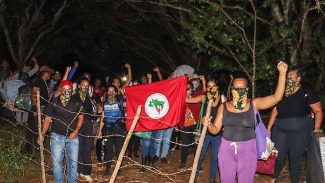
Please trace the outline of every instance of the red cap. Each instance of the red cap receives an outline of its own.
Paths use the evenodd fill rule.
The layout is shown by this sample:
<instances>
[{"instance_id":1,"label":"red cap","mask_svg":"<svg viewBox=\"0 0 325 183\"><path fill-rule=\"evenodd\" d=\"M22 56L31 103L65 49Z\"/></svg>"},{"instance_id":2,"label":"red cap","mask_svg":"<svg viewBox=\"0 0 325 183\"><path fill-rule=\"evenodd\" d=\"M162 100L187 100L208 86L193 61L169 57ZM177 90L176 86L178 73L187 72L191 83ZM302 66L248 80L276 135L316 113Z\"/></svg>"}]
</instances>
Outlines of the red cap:
<instances>
[{"instance_id":1,"label":"red cap","mask_svg":"<svg viewBox=\"0 0 325 183\"><path fill-rule=\"evenodd\" d=\"M71 88L72 88L72 84L73 85L71 81L67 80L63 80L65 81L61 81L59 85L60 89L61 88L67 85L68 86Z\"/></svg>"}]
</instances>

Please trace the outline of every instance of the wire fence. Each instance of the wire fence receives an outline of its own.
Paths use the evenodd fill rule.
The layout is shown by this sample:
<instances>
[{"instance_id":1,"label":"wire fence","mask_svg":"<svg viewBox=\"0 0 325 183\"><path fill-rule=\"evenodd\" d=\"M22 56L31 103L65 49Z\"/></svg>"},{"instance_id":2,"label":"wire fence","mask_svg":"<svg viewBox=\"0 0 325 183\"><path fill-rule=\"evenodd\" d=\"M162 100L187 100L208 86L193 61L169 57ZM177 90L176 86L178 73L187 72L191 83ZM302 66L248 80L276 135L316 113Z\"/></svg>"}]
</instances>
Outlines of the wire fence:
<instances>
[{"instance_id":1,"label":"wire fence","mask_svg":"<svg viewBox=\"0 0 325 183\"><path fill-rule=\"evenodd\" d=\"M157 168L149 166L143 165L127 156L124 156L125 162L119 169L124 169L130 167L136 167L137 169L144 168L148 172L164 177L170 182L176 182L175 177L176 176L185 172L191 171L191 169L180 169L172 173L162 172ZM61 120L56 116L47 116L42 112L42 118L47 117L57 121L67 129L66 137L70 131L75 130L70 126L77 117L77 116L81 114L89 116L93 118L99 118L103 116L101 115L93 114L81 112L75 112L69 111L60 106L53 103L41 97L42 100L47 101L48 105L52 105L56 108L75 115L73 120L69 122L65 122ZM50 133L47 133L44 138L48 140L50 139L51 143L57 143L65 152L66 159L69 158L74 162L80 165L89 165L93 167L96 167L104 165L108 163L115 163L117 160L104 161L95 163L87 164L80 162L72 157L68 152L65 145L60 142L56 141L56 139L52 138ZM169 143L183 147L192 146L198 143L195 141L189 144L183 144L180 142L173 141L168 138L155 138L151 136L148 136L150 140L156 141L165 141ZM39 146L26 140L24 137L18 136L10 131L0 130L1 133L5 133L20 140L38 150L40 149ZM175 127L176 126L171 126L169 122L161 120L157 120L158 123L163 123L167 125L180 133L188 134L193 135L199 135L198 132L192 132L184 131ZM26 130L26 133L30 133L36 136L39 136L37 129L32 129L28 126L22 125ZM61 160L56 159L52 155L52 161L55 161L59 163L64 171L64 175L67 180L67 170ZM107 139L114 137L120 137L125 139L126 135L122 134L115 134L111 135L104 135L99 138ZM98 132L93 135L88 135L80 134L77 136L87 138L91 138L95 140L99 139ZM125 123L126 119L133 119L134 116L120 117L118 123ZM20 155L25 159L41 166L41 164L35 160L26 156ZM25 109L21 109L22 111L27 112L31 115L37 116L38 113L32 110ZM7 122L15 127L18 124L5 118L0 117L1 120ZM96 182L107 181L107 178L103 177L96 180ZM44 151L49 155L51 154L51 150L44 148ZM47 170L53 170L50 165L45 165ZM146 116L140 116L140 118L145 119L150 119ZM92 124L98 127L99 123L97 121ZM144 181L132 180L131 182L142 182ZM77 177L78 181L82 181L84 180ZM113 117L111 116L104 116L107 117ZM134 133L131 135L135 135Z\"/></svg>"}]
</instances>

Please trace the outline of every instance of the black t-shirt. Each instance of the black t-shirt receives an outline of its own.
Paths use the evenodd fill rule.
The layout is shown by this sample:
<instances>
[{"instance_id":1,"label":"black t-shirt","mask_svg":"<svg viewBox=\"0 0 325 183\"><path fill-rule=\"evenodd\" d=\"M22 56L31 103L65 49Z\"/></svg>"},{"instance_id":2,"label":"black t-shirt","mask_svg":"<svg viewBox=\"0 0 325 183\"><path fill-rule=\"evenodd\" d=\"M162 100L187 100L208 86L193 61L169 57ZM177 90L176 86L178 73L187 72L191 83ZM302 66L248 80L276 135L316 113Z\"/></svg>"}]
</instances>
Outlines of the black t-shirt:
<instances>
[{"instance_id":1,"label":"black t-shirt","mask_svg":"<svg viewBox=\"0 0 325 183\"><path fill-rule=\"evenodd\" d=\"M45 106L47 105L47 101L45 100L49 100L48 85L43 79L39 78L35 79L32 83L32 87L38 87L40 91L40 104L41 106Z\"/></svg>"},{"instance_id":2,"label":"black t-shirt","mask_svg":"<svg viewBox=\"0 0 325 183\"><path fill-rule=\"evenodd\" d=\"M69 136L71 132L75 131L78 117L76 116L82 106L82 102L79 97L80 96L74 95L73 95L66 106L63 106L61 101L60 100L60 96L56 97L51 100L51 104L50 102L45 109L44 114L47 116L52 118L52 122L51 126L52 132L62 135ZM84 108L80 111L80 113L84 113ZM67 132L67 130L69 126L69 130Z\"/></svg>"},{"instance_id":3,"label":"black t-shirt","mask_svg":"<svg viewBox=\"0 0 325 183\"><path fill-rule=\"evenodd\" d=\"M285 118L298 117L304 117L310 114L311 111L310 104L313 104L319 102L319 98L309 89L305 88L302 86L297 92L287 97L284 97L280 103L276 106L278 111L277 118L281 119Z\"/></svg>"},{"instance_id":4,"label":"black t-shirt","mask_svg":"<svg viewBox=\"0 0 325 183\"><path fill-rule=\"evenodd\" d=\"M93 135L93 129L92 118L91 114L93 113L92 102L91 104L91 99L88 95L83 103L84 111L84 123L79 133L83 135L87 135L88 136Z\"/></svg>"}]
</instances>

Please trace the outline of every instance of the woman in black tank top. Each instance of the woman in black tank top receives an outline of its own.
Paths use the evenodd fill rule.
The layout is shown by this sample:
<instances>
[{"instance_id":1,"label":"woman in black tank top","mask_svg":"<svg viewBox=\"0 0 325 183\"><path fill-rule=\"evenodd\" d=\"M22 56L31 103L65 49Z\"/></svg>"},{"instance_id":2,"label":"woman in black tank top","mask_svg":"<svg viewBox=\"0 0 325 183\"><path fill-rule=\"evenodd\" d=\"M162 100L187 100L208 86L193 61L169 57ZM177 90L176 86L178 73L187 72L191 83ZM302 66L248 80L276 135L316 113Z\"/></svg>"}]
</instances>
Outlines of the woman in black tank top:
<instances>
[{"instance_id":1,"label":"woman in black tank top","mask_svg":"<svg viewBox=\"0 0 325 183\"><path fill-rule=\"evenodd\" d=\"M211 134L218 134L223 126L223 133L218 155L219 167L221 182L226 183L235 182L236 176L237 176L238 183L253 183L256 170L257 158L257 154L254 127L254 121L253 106L258 110L267 109L277 104L282 98L284 93L287 67L287 64L282 61L280 61L277 66L279 74L278 84L274 95L250 100L247 97L248 90L246 78L234 78L232 85L232 92L233 100L225 103L226 104L220 106L213 124L212 125L208 119L204 118L203 123L204 125L208 125L208 129Z\"/></svg>"}]
</instances>

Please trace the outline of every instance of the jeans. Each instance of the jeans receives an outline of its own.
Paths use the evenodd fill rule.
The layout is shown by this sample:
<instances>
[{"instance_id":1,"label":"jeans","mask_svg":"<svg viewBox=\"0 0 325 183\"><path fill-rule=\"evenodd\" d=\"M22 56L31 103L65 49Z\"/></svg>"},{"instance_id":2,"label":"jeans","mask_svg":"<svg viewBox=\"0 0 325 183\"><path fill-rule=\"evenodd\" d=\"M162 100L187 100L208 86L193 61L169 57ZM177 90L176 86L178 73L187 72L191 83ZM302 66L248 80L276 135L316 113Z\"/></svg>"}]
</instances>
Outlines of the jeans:
<instances>
[{"instance_id":1,"label":"jeans","mask_svg":"<svg viewBox=\"0 0 325 183\"><path fill-rule=\"evenodd\" d=\"M205 137L204 143L202 148L201 152L197 169L196 176L198 176L200 170L202 165L202 161L203 161L210 143L211 143L210 165L210 173L209 178L211 179L215 179L216 177L217 172L218 168L218 153L221 141L221 135L211 135L207 133Z\"/></svg>"},{"instance_id":2,"label":"jeans","mask_svg":"<svg viewBox=\"0 0 325 183\"><path fill-rule=\"evenodd\" d=\"M50 146L51 144L51 158L53 166L53 171L54 175L55 183L63 183L64 181L63 166L64 168L63 161L66 152L67 172L67 182L72 183L77 183L77 179L78 159L79 141L78 137L74 139L68 139L70 138L63 135L60 135L53 132L51 134Z\"/></svg>"},{"instance_id":3,"label":"jeans","mask_svg":"<svg viewBox=\"0 0 325 183\"><path fill-rule=\"evenodd\" d=\"M153 137L156 139L160 139L158 140L156 140L156 155L157 157L166 158L169 150L170 145L170 141L172 133L174 129L173 127L164 130L160 130L160 134L158 131L158 138ZM162 150L160 155L160 151L161 141L162 143Z\"/></svg>"},{"instance_id":4,"label":"jeans","mask_svg":"<svg viewBox=\"0 0 325 183\"><path fill-rule=\"evenodd\" d=\"M155 156L156 152L155 145L155 141L152 139L141 139L142 152L141 153L142 158L152 157Z\"/></svg>"}]
</instances>

